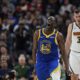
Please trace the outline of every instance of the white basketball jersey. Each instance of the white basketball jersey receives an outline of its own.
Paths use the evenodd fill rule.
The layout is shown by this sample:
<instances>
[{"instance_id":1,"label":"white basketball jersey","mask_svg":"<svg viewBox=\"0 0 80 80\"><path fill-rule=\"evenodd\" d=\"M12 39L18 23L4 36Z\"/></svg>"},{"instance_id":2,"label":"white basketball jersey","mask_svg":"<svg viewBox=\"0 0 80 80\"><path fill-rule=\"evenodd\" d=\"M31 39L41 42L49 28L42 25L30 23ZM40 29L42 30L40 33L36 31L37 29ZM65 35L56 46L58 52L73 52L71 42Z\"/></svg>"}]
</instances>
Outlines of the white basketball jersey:
<instances>
[{"instance_id":1,"label":"white basketball jersey","mask_svg":"<svg viewBox=\"0 0 80 80\"><path fill-rule=\"evenodd\" d=\"M72 35L72 41L71 46L71 50L78 52L80 52L80 28L76 25L75 21L73 24Z\"/></svg>"}]
</instances>

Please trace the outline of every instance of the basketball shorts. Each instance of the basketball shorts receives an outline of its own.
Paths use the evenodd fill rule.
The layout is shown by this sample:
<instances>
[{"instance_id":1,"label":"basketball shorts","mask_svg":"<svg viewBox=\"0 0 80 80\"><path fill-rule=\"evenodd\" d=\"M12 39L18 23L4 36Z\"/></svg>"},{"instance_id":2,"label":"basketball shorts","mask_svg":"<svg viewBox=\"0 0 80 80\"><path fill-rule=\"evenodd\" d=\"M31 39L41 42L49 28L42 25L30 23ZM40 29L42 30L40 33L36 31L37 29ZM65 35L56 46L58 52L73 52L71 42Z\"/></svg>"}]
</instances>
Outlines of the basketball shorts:
<instances>
[{"instance_id":1,"label":"basketball shorts","mask_svg":"<svg viewBox=\"0 0 80 80\"><path fill-rule=\"evenodd\" d=\"M37 62L36 67L36 73L38 80L60 80L61 71L60 70L60 66L59 62L55 60L56 61L46 62Z\"/></svg>"},{"instance_id":2,"label":"basketball shorts","mask_svg":"<svg viewBox=\"0 0 80 80\"><path fill-rule=\"evenodd\" d=\"M79 75L79 79L80 77L80 53L73 51L72 52L71 50L69 59L70 67L70 71L71 71L76 74Z\"/></svg>"}]
</instances>

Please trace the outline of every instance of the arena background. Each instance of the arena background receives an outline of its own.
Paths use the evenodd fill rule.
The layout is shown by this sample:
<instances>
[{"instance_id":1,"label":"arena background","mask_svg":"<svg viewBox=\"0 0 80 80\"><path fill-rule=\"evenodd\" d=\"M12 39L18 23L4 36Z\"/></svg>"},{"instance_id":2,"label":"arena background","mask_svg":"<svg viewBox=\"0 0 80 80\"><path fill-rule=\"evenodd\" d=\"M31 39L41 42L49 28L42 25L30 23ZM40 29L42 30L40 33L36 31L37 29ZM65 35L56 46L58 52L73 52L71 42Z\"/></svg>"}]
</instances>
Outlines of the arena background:
<instances>
[{"instance_id":1,"label":"arena background","mask_svg":"<svg viewBox=\"0 0 80 80\"><path fill-rule=\"evenodd\" d=\"M67 28L69 23L73 21L72 15L73 17L73 11L76 7L79 8L80 8L80 0L0 0L0 80L3 78L11 78L15 77L14 73L16 74L16 78L22 80L33 80L33 77L36 77L34 70L34 67L32 57L31 58L32 52L32 42L33 34L35 30L44 27L46 27L46 21L47 17L51 15L56 17L57 25L58 30L64 35L64 38L66 38ZM63 69L62 72L62 80L65 80L65 74ZM26 63L25 67L24 68L20 67L22 66ZM7 75L9 76L6 76ZM3 79L4 80L6 79Z\"/></svg>"}]
</instances>

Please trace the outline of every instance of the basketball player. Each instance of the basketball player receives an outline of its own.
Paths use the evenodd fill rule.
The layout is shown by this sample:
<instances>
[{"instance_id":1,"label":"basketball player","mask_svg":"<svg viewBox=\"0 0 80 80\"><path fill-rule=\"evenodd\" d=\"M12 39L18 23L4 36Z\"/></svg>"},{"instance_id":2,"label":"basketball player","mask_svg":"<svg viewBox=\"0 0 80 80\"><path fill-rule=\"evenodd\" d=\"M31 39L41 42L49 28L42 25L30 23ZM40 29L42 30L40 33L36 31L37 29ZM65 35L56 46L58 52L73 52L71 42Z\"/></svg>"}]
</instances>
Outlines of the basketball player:
<instances>
[{"instance_id":1,"label":"basketball player","mask_svg":"<svg viewBox=\"0 0 80 80\"><path fill-rule=\"evenodd\" d=\"M67 54L68 53L70 53L69 61L70 65L70 70L72 71L71 80L80 80L80 11L76 9L74 12L74 15L73 15L75 22L74 22L70 24L69 24L67 36L65 46Z\"/></svg>"},{"instance_id":2,"label":"basketball player","mask_svg":"<svg viewBox=\"0 0 80 80\"><path fill-rule=\"evenodd\" d=\"M63 38L62 34L55 29L56 23L55 17L49 16L51 17L48 17L47 23L47 27L45 28L40 29L35 32L33 39L33 55L32 53L34 64L35 64L36 72L38 79L39 80L60 80L60 71L59 58L59 54L60 52L58 51L61 51L62 56L66 66L66 70L68 69L68 65L65 51L65 47Z\"/></svg>"}]
</instances>

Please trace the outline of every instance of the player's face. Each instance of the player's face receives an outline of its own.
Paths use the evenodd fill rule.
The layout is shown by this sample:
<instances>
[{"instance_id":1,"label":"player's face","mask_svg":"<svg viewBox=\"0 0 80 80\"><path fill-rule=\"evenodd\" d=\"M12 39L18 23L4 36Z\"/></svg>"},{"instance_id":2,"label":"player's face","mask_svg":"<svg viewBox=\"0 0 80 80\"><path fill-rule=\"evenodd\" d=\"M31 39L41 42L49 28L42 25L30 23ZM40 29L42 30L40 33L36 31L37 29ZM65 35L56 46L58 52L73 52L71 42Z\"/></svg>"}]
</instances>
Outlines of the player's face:
<instances>
[{"instance_id":1,"label":"player's face","mask_svg":"<svg viewBox=\"0 0 80 80\"><path fill-rule=\"evenodd\" d=\"M75 21L79 22L80 24L80 12L76 12L78 13L74 13L74 17Z\"/></svg>"},{"instance_id":2,"label":"player's face","mask_svg":"<svg viewBox=\"0 0 80 80\"><path fill-rule=\"evenodd\" d=\"M54 18L50 18L52 17L48 18L47 23L49 28L54 27L53 25L55 25L55 18L53 17Z\"/></svg>"},{"instance_id":3,"label":"player's face","mask_svg":"<svg viewBox=\"0 0 80 80\"><path fill-rule=\"evenodd\" d=\"M53 23L52 20L53 19L48 19L47 22L50 27Z\"/></svg>"}]
</instances>

